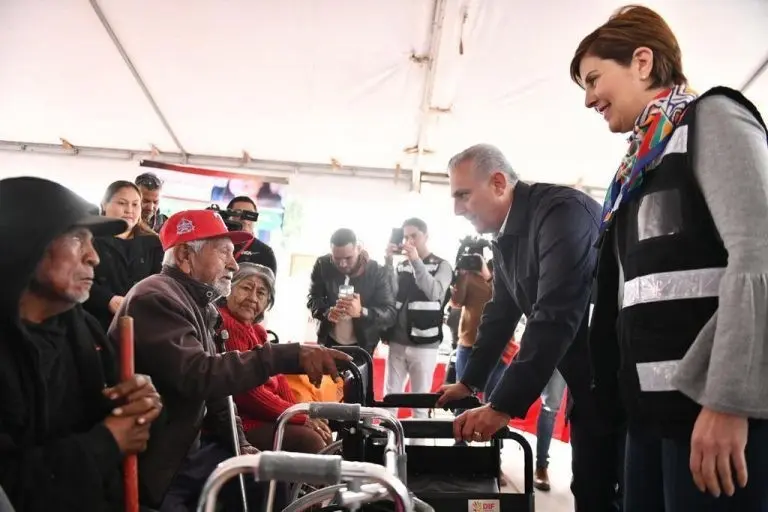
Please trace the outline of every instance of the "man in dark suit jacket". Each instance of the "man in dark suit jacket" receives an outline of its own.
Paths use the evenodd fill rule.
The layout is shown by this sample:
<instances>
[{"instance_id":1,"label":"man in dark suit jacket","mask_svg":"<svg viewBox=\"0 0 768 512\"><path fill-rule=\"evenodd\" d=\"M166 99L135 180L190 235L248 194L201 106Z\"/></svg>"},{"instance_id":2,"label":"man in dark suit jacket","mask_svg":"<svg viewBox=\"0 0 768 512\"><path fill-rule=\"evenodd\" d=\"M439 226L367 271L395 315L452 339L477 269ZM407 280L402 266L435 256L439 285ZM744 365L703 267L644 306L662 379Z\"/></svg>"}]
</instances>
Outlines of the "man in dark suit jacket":
<instances>
[{"instance_id":1,"label":"man in dark suit jacket","mask_svg":"<svg viewBox=\"0 0 768 512\"><path fill-rule=\"evenodd\" d=\"M476 441L487 440L514 417L522 418L542 392L557 367L568 384L573 402L570 414L573 452L573 491L577 511L603 511L618 510L616 489L619 479L621 432L614 411L599 410L590 390L591 379L587 343L591 286L597 255L594 245L598 236L600 207L592 198L569 187L521 182L501 152L493 146L482 144L470 148L455 156L449 164L451 190L454 198L455 213L469 219L479 232L498 234L492 245L496 266L493 282L493 297L484 310L475 345L461 382L445 387L439 405L483 388L490 371L497 363L522 315L526 314L527 322L517 358L510 364L485 406L464 413L455 420L454 431L457 440Z\"/></svg>"}]
</instances>

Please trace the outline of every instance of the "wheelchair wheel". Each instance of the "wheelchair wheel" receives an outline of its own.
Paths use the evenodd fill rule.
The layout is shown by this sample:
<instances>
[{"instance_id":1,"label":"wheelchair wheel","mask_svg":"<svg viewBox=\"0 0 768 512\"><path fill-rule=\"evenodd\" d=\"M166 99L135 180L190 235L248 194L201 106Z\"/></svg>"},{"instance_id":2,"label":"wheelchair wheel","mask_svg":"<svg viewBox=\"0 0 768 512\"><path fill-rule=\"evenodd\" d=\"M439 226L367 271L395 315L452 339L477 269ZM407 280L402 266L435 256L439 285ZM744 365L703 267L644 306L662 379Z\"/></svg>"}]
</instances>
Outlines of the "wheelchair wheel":
<instances>
[{"instance_id":1,"label":"wheelchair wheel","mask_svg":"<svg viewBox=\"0 0 768 512\"><path fill-rule=\"evenodd\" d=\"M292 503L303 496L320 488L319 487L304 483L296 483L290 487L289 494L289 503ZM331 443L318 453L320 455L341 455L342 451L342 440L338 440ZM342 510L337 507L335 510ZM324 508L317 510L326 510ZM334 509L330 508L329 511Z\"/></svg>"}]
</instances>

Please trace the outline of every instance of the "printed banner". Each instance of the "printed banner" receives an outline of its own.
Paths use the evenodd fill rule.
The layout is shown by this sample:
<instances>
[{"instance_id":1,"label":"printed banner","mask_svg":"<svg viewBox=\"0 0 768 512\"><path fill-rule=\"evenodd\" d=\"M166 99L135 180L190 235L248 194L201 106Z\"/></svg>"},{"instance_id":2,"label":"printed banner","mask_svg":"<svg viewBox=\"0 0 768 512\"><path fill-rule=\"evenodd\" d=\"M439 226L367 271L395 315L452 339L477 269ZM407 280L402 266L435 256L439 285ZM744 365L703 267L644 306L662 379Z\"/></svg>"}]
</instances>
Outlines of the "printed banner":
<instances>
[{"instance_id":1,"label":"printed banner","mask_svg":"<svg viewBox=\"0 0 768 512\"><path fill-rule=\"evenodd\" d=\"M267 243L273 233L281 231L284 217L284 196L287 185L270 182L261 177L226 171L209 169L147 160L142 160L139 165L157 176L163 183L163 197L160 208L165 215L184 209L205 208L215 204L224 209L233 198L240 196L248 196L258 204L259 218L257 225L257 236Z\"/></svg>"}]
</instances>

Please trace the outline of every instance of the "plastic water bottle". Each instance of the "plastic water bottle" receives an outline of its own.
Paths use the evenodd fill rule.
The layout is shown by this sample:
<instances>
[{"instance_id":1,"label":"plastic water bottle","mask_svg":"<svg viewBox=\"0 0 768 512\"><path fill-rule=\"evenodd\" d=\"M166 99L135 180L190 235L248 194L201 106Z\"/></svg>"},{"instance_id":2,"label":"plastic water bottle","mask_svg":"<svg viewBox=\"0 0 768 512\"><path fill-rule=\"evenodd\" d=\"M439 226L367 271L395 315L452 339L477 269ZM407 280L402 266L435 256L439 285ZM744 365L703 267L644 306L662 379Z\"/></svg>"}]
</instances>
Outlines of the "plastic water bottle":
<instances>
[{"instance_id":1,"label":"plastic water bottle","mask_svg":"<svg viewBox=\"0 0 768 512\"><path fill-rule=\"evenodd\" d=\"M349 276L345 276L345 280L344 284L339 286L338 296L340 299L344 299L353 298L355 291L354 286L350 284L350 280ZM348 315L344 315L343 318L348 318Z\"/></svg>"}]
</instances>

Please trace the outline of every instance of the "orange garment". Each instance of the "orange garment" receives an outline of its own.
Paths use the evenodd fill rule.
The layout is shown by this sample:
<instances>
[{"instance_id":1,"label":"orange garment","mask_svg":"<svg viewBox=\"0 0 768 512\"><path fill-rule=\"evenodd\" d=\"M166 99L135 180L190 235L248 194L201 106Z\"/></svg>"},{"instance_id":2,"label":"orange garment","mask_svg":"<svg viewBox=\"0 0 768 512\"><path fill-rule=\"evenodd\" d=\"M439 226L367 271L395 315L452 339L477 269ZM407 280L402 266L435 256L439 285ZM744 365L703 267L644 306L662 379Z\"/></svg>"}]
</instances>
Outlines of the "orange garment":
<instances>
[{"instance_id":1,"label":"orange garment","mask_svg":"<svg viewBox=\"0 0 768 512\"><path fill-rule=\"evenodd\" d=\"M465 347L471 347L476 343L477 331L485 304L492 298L492 285L478 273L469 271L459 277L453 291L451 298L452 303L462 308L458 331L459 336L458 344Z\"/></svg>"},{"instance_id":2,"label":"orange garment","mask_svg":"<svg viewBox=\"0 0 768 512\"><path fill-rule=\"evenodd\" d=\"M341 402L343 399L343 382L341 378L336 383L328 376L324 376L321 385L319 389L310 383L307 375L284 375L287 382L293 393L295 401L298 403L319 401L320 402Z\"/></svg>"},{"instance_id":3,"label":"orange garment","mask_svg":"<svg viewBox=\"0 0 768 512\"><path fill-rule=\"evenodd\" d=\"M245 432L261 426L265 423L273 423L287 409L295 404L292 391L287 382L285 375L279 374L271 377L264 383L234 397ZM267 341L267 331L259 324L246 324L235 318L226 306L220 308L221 320L221 327L229 333L225 346L228 351L236 351L245 352L261 346ZM307 418L303 413L291 417L290 423L300 425L304 424Z\"/></svg>"}]
</instances>

